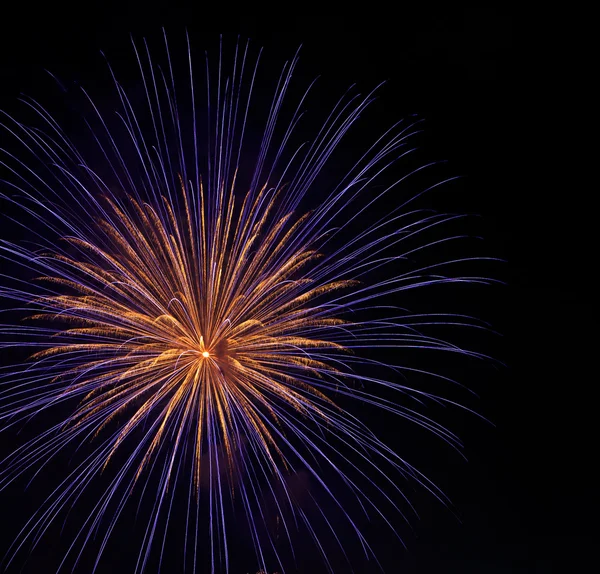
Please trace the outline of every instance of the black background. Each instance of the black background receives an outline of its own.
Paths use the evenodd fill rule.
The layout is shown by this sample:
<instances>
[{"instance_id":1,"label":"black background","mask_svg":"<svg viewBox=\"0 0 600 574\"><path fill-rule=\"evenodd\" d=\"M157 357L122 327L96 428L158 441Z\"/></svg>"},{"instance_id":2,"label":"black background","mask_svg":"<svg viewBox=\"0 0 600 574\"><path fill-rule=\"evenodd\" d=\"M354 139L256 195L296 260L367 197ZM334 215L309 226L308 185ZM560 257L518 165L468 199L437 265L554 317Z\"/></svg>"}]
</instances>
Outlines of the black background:
<instances>
[{"instance_id":1,"label":"black background","mask_svg":"<svg viewBox=\"0 0 600 574\"><path fill-rule=\"evenodd\" d=\"M357 80L367 88L388 79L379 113L393 120L415 111L425 118L427 155L448 159L454 173L465 175L453 208L481 214L480 233L486 238L488 254L507 260L493 274L507 285L478 293L480 313L504 336L489 341L485 350L508 365L504 368L465 373L464 381L482 396L476 408L495 424L495 428L476 420L456 421L466 445L467 464L445 452L433 451L429 474L443 486L457 508L461 523L443 509L421 509L423 517L406 540L407 550L388 548L381 558L387 572L450 573L497 573L578 571L587 561L592 544L592 391L593 370L587 374L592 341L586 330L590 312L579 286L593 271L583 264L582 195L573 178L561 179L558 173L566 161L545 153L560 138L550 126L558 126L568 112L556 97L550 105L540 83L553 50L516 48L517 17L501 5L473 9L364 5L326 10L305 6L246 7L242 13L233 6L218 17L206 3L184 9L169 4L155 8L149 5L21 5L10 8L0 23L0 105L9 109L21 90L43 98L36 90L43 67L84 81L94 77L98 51L104 49L111 61L129 46L129 33L155 36L162 25L173 36L189 28L193 43L215 46L219 33L248 36L272 53L290 55L303 43L301 73L309 77L320 74L343 86ZM0 524L8 533L8 524L25 520L24 501L0 497ZM46 572L43 561L33 557L25 571ZM113 562L107 572L130 572ZM0 553L12 541L8 534L0 543Z\"/></svg>"}]
</instances>

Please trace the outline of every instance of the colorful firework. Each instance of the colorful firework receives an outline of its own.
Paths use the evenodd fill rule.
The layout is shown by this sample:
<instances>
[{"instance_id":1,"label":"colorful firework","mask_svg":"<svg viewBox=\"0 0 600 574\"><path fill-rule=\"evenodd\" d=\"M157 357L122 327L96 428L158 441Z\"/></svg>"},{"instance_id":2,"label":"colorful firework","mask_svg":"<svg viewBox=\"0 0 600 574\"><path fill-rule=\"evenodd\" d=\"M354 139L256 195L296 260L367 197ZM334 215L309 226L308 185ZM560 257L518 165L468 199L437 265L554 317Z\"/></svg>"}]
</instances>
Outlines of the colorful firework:
<instances>
[{"instance_id":1,"label":"colorful firework","mask_svg":"<svg viewBox=\"0 0 600 574\"><path fill-rule=\"evenodd\" d=\"M2 264L22 268L21 278L6 277L0 295L28 311L28 324L2 326L5 349L23 345L33 350L28 363L9 366L2 374L0 419L8 429L51 409L67 408L70 414L15 450L0 470L0 488L82 444L91 445L22 530L10 553L9 563L27 541L37 544L50 524L76 502L106 468L114 472L82 525L59 568L71 557L77 565L85 548L102 532L94 571L133 492L144 492L155 479L156 493L137 559L136 573L147 568L152 547L160 547L161 560L176 492L183 490L188 501L184 546L196 572L203 556L210 555L211 572L228 571L231 551L229 507L241 506L261 569L267 572L267 553L282 563L263 503L268 494L274 500L277 529L292 547L300 523L332 572L322 538L287 477L301 470L307 473L345 520L366 555L376 557L352 514L328 482L332 474L354 495L360 513L376 515L393 530L392 513L403 513L399 476L416 482L445 502L445 497L431 482L371 433L345 406L350 400L396 414L460 447L458 439L448 430L403 402L389 400L389 390L421 402L446 400L425 390L408 387L403 375L424 371L404 365L383 365L372 352L382 348L434 350L480 356L421 331L428 325L441 323L480 326L465 316L411 314L388 304L390 295L436 284L487 280L451 274L452 265L475 258L444 260L419 266L405 264L407 258L459 237L442 230L461 217L412 208L414 193L383 214L373 210L411 173L384 186L377 185L398 159L411 152L416 123L397 123L378 139L331 189L316 189L315 181L342 139L373 100L349 91L339 100L311 144L293 145L308 90L284 123L281 119L297 56L283 67L258 147L253 154L244 145L253 111L251 106L259 58L250 58L248 44L237 44L228 77L220 53L215 86L207 63L205 104L199 104L189 49L186 97L176 81L165 37L168 66L162 69L136 50L145 98L144 106L133 103L116 79L122 136L86 93L94 118L86 119L98 151L89 162L48 112L34 100L23 100L45 125L43 130L5 116L2 126L31 154L27 160L5 151L2 165L10 173L2 198L34 221L35 247L2 240ZM313 500L331 537L346 551L322 503ZM323 200L303 214L303 201L313 192ZM201 135L199 106L206 107L205 140ZM190 121L182 121L183 100L190 103ZM251 170L243 173L247 157L255 157Z\"/></svg>"}]
</instances>

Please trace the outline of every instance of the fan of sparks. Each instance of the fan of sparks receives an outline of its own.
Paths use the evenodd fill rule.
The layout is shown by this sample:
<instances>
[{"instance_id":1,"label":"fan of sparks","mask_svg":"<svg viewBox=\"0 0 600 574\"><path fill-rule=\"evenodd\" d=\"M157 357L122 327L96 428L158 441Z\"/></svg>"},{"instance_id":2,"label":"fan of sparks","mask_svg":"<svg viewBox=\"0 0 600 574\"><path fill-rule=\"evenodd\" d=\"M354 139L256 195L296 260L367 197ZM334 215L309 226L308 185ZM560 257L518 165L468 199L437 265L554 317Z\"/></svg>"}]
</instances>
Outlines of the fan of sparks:
<instances>
[{"instance_id":1,"label":"fan of sparks","mask_svg":"<svg viewBox=\"0 0 600 574\"><path fill-rule=\"evenodd\" d=\"M460 218L412 208L415 193L384 213L372 207L398 189L402 180L375 185L395 162L411 151L416 123L398 123L368 148L337 186L321 189L313 183L339 143L374 98L349 91L343 95L312 142L292 144L307 93L300 98L284 124L280 118L297 57L283 67L257 149L244 148L258 63L248 55L248 44L237 45L228 77L221 53L216 81L207 63L205 101L201 104L189 51L187 82L177 88L165 37L168 66L155 66L147 49L136 50L146 103L133 103L113 73L115 92L120 99L117 127L84 90L91 112L86 118L96 150L91 161L80 151L50 114L33 99L22 99L45 127L29 126L5 114L2 125L24 151L19 155L4 151L4 205L18 207L35 243L1 241L3 286L0 295L29 316L24 323L3 325L4 349L31 348L30 360L0 371L0 419L7 430L63 403L72 414L16 449L0 467L0 488L85 442L90 453L74 466L23 529L13 547L11 557L29 540L37 544L48 527L123 450L117 470L68 551L78 559L101 523L106 522L97 563L132 491L153 472L158 476L158 490L139 554L137 571L146 568L153 542L166 536L176 477L188 476L190 508L207 499L211 518L204 523L198 510L195 529L209 531L212 571L227 571L232 542L228 539L225 506L234 499L243 507L260 568L267 569L264 547L278 553L272 538L261 533L261 492L286 484L286 476L301 467L336 503L368 556L369 543L326 483L327 472L334 472L358 499L364 512L375 512L391 525L390 513L402 511L391 492L401 493L397 476L413 479L444 501L443 494L342 407L336 397L376 406L409 420L460 447L453 433L406 405L378 395L379 388L423 401L444 399L406 386L407 365L388 365L388 379L366 373L364 366L382 366L369 350L380 348L439 350L478 356L421 331L428 324L450 323L477 326L471 318L412 314L380 302L399 292L438 283L486 280L446 274L454 261L444 260L422 267L402 263L433 246L456 239L442 230L436 239L420 239ZM285 492L291 512L283 530L293 546L294 522L304 521L327 563L327 553L304 511L294 509L294 492ZM301 201L312 193L322 199L312 210L302 214ZM363 493L360 481L366 481L382 501ZM244 157L254 157L252 168L241 174ZM204 140L200 128L200 107L206 120Z\"/></svg>"}]
</instances>

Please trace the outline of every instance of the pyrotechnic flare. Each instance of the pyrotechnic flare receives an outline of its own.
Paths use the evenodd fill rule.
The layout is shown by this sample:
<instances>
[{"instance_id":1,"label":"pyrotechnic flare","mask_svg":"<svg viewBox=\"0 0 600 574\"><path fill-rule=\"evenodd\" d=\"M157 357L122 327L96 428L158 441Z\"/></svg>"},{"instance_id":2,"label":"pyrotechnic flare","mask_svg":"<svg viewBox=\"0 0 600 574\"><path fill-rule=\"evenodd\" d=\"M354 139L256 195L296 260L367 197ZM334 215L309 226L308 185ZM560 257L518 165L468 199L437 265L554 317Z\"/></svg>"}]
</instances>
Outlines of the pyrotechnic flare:
<instances>
[{"instance_id":1,"label":"pyrotechnic flare","mask_svg":"<svg viewBox=\"0 0 600 574\"><path fill-rule=\"evenodd\" d=\"M143 492L153 475L158 485L135 571L144 571L154 542L164 549L167 525L180 483L189 501L185 547L197 570L198 552L210 552L212 572L229 571L228 508L241 505L261 569L267 572L266 553L279 553L261 505L266 493L274 495L281 535L293 546L299 523L308 531L328 564L322 537L287 485L287 477L302 468L348 522L356 540L340 541L323 511L332 539L342 545L359 541L367 555L373 554L355 519L329 487L327 477L335 475L356 498L360 512L374 514L391 526L393 513L402 512L399 477L414 480L443 501L445 496L413 467L388 448L347 410L349 399L404 417L458 447L457 437L407 404L406 396L421 402L445 400L424 390L409 388L403 376L420 370L404 365L382 365L372 352L382 348L435 350L479 356L423 332L428 324L476 325L469 317L413 314L389 305L391 295L434 284L487 281L477 277L453 276L451 259L417 266L407 263L431 247L459 238L444 231L458 217L413 208L414 193L385 212L376 209L410 174L381 186L391 165L411 151L416 123L397 123L366 151L335 187L320 188L314 182L337 146L374 98L349 91L337 103L311 144L292 144L307 94L302 96L284 125L279 118L298 57L284 66L257 149L244 148L259 58L250 58L248 44L236 46L229 76L220 52L215 85L207 60L206 101L201 103L190 55L187 82L176 82L165 38L168 66L161 68L136 49L146 101L143 106L131 101L116 79L121 130L87 97L94 117L87 118L96 152L91 159L83 155L51 115L33 99L23 99L45 127L29 126L5 114L2 126L23 147L19 154L4 150L1 162L8 174L1 198L19 208L36 244L0 242L4 283L0 295L28 313L29 322L2 326L5 347L26 346L32 350L29 362L5 368L0 375L0 420L6 430L62 404L72 414L13 451L0 469L0 489L62 453L88 443L90 447L23 529L10 553L8 563L27 540L36 545L51 522L73 504L104 469L119 464L67 553L76 563L96 533L101 532L95 569L131 493ZM303 200L311 194L321 202L305 213ZM208 531L208 550L202 548L198 532ZM190 122L182 120L184 106L190 105ZM200 105L207 124L201 132ZM14 279L5 269L21 269Z\"/></svg>"}]
</instances>

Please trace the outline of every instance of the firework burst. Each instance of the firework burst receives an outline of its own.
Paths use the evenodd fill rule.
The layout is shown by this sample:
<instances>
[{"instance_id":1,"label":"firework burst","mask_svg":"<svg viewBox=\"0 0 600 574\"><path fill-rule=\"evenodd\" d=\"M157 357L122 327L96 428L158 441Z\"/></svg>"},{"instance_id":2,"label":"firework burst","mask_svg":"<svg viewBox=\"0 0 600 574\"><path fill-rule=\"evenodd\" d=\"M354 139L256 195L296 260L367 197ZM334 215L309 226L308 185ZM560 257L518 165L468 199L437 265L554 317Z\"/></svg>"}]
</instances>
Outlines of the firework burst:
<instances>
[{"instance_id":1,"label":"firework burst","mask_svg":"<svg viewBox=\"0 0 600 574\"><path fill-rule=\"evenodd\" d=\"M439 396L407 386L402 376L413 370L406 365L386 365L391 375L379 377L382 365L369 351L382 348L435 350L479 356L421 331L428 324L478 325L466 317L411 314L380 302L395 293L440 283L486 281L478 277L455 276L444 271L460 260L444 260L422 266L398 267L410 256L458 237L445 233L423 240L460 217L410 208L415 194L374 219L371 208L399 184L373 187L394 163L411 151L415 123L398 123L373 144L312 210L302 214L301 205L333 151L374 97L348 92L339 100L312 143L292 147L306 93L281 129L282 110L297 58L286 64L278 83L251 171L240 173L259 57L249 58L248 44L236 46L229 77L220 54L216 85L207 63L207 103L198 104L191 56L187 59L191 130L181 119L183 105L165 38L167 66L155 66L147 49L137 54L145 97L145 106L133 104L113 74L123 137L85 93L94 117L86 119L97 148L96 163L86 160L52 116L34 100L23 100L45 125L43 130L4 116L3 126L24 148L29 160L5 151L2 164L9 174L2 200L22 210L38 240L34 247L2 240L3 266L22 269L16 279L6 275L0 295L28 313L28 323L2 326L6 350L22 345L32 350L28 364L7 367L0 376L0 419L7 429L64 404L70 414L12 452L0 470L0 489L81 443L91 445L22 530L9 555L9 562L28 540L36 545L50 524L81 495L106 468L117 467L66 553L78 563L86 546L102 531L94 571L131 494L156 476L156 494L140 548L135 572L146 569L154 543L163 549L178 482L183 479L188 506L184 546L197 572L200 555L210 555L211 571L229 571L230 548L228 507L241 506L261 569L267 571L267 553L281 564L275 536L263 528L271 518L262 510L265 493L274 495L278 528L292 548L299 523L308 532L331 570L320 532L287 484L288 476L302 468L341 513L367 556L373 554L354 517L327 483L333 473L355 497L360 512L375 514L392 527L391 513L403 512L398 476L417 482L443 501L444 494L351 415L343 401L353 400L400 415L459 447L459 441L449 430L378 390L399 392L418 401L444 401ZM332 538L344 548L322 505L314 501ZM202 141L197 110L207 109L206 137ZM198 531L210 533L204 546Z\"/></svg>"}]
</instances>

